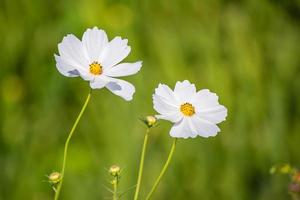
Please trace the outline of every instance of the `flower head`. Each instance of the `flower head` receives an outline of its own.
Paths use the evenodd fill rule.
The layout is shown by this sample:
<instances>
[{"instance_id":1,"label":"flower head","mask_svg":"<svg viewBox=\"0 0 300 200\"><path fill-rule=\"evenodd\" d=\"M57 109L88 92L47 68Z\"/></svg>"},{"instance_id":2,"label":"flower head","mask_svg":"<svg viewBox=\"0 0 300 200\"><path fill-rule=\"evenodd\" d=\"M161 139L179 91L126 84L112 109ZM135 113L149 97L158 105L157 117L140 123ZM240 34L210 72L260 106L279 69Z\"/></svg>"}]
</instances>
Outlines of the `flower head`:
<instances>
[{"instance_id":1,"label":"flower head","mask_svg":"<svg viewBox=\"0 0 300 200\"><path fill-rule=\"evenodd\" d=\"M195 85L186 80L182 82L177 81L174 91L170 89L167 85L161 84L155 89L155 93L153 95L153 100L154 108L160 115L155 116L159 119L164 119L173 122L174 124L170 132L170 136L178 138L186 138L199 136L206 137L215 136L220 130L216 124L224 121L227 115L227 109L218 103L218 96L207 89L204 89L197 92Z\"/></svg>"},{"instance_id":2,"label":"flower head","mask_svg":"<svg viewBox=\"0 0 300 200\"><path fill-rule=\"evenodd\" d=\"M99 89L105 87L113 93L127 100L132 100L132 97L135 91L135 87L128 82L115 78L118 77L132 75L138 72L141 68L143 62L139 61L134 63L120 63L123 59L127 57L131 50L130 46L127 45L128 40L120 37L116 37L109 42L105 31L95 27L92 29L87 29L83 35L82 40L80 40L72 34L66 35L58 46L59 55L55 55L56 65L59 72L65 76L70 77L75 77L79 76L85 80L90 82L90 87L94 89Z\"/></svg>"}]
</instances>

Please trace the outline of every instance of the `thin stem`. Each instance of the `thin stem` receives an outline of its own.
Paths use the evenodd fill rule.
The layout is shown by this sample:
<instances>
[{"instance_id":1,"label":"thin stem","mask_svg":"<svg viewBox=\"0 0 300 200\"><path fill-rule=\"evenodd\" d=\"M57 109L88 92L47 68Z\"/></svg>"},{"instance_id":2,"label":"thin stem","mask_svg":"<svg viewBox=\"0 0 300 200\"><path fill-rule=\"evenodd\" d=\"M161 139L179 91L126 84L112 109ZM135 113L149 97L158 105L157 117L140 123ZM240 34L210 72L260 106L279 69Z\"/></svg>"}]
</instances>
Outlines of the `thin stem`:
<instances>
[{"instance_id":1,"label":"thin stem","mask_svg":"<svg viewBox=\"0 0 300 200\"><path fill-rule=\"evenodd\" d=\"M134 197L134 200L137 200L138 198L139 193L140 189L141 182L142 178L144 162L145 155L147 144L150 128L147 128L147 129L144 139L142 151L141 157L140 159L140 163L139 170L137 183Z\"/></svg>"},{"instance_id":2,"label":"thin stem","mask_svg":"<svg viewBox=\"0 0 300 200\"><path fill-rule=\"evenodd\" d=\"M146 200L149 200L153 194L159 184L169 165L171 160L176 146L177 139L176 137L173 141L170 152L167 159L166 163L165 163L163 168L155 182L151 190L148 195L147 194Z\"/></svg>"},{"instance_id":3,"label":"thin stem","mask_svg":"<svg viewBox=\"0 0 300 200\"><path fill-rule=\"evenodd\" d=\"M69 143L78 124L87 106L91 96L91 90L90 90L88 95L82 108L72 127L71 131L70 131L67 139L65 143L64 150L63 162L62 166L61 175L61 180L58 184L57 189L55 193L55 200L58 200L60 193L64 177L66 162L68 150Z\"/></svg>"},{"instance_id":4,"label":"thin stem","mask_svg":"<svg viewBox=\"0 0 300 200\"><path fill-rule=\"evenodd\" d=\"M117 200L118 198L117 194L117 190L118 180L116 179L118 179L116 176L113 182L113 200Z\"/></svg>"}]
</instances>

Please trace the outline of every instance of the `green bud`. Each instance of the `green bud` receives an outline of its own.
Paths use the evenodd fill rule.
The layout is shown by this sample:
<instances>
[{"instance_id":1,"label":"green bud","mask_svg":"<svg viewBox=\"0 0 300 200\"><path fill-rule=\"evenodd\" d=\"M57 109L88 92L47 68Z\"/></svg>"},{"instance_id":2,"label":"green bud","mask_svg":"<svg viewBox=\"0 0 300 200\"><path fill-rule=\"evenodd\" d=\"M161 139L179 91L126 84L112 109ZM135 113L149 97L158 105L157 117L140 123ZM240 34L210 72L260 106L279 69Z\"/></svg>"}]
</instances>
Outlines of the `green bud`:
<instances>
[{"instance_id":1,"label":"green bud","mask_svg":"<svg viewBox=\"0 0 300 200\"><path fill-rule=\"evenodd\" d=\"M58 172L55 172L51 173L48 177L50 183L52 184L56 184L60 182L61 180L61 174Z\"/></svg>"},{"instance_id":2,"label":"green bud","mask_svg":"<svg viewBox=\"0 0 300 200\"><path fill-rule=\"evenodd\" d=\"M113 176L115 177L120 176L121 168L117 165L112 165L109 170L109 173Z\"/></svg>"},{"instance_id":3,"label":"green bud","mask_svg":"<svg viewBox=\"0 0 300 200\"><path fill-rule=\"evenodd\" d=\"M157 118L154 116L148 116L144 118L140 118L140 120L144 122L148 127L149 128L150 128L156 125L157 121Z\"/></svg>"}]
</instances>

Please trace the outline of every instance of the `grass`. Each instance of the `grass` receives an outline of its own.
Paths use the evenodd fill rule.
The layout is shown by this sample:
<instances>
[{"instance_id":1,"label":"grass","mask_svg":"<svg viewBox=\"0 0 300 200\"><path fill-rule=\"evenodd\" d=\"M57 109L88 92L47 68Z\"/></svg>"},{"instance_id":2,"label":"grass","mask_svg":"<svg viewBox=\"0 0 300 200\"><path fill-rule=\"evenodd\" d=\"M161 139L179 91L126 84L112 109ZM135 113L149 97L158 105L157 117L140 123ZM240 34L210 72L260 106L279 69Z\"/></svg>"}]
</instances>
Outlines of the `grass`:
<instances>
[{"instance_id":1,"label":"grass","mask_svg":"<svg viewBox=\"0 0 300 200\"><path fill-rule=\"evenodd\" d=\"M102 185L108 185L109 175L105 169L115 163L125 167L119 189L125 190L135 184L141 147L145 129L138 117L154 113L151 96L156 86L161 82L174 85L177 80L188 79L196 84L198 89L207 88L219 94L220 100L229 110L228 119L221 126L222 131L218 137L209 139L179 140L175 155L167 173L155 194L154 199L195 199L244 200L287 199L287 179L279 176L269 176L268 171L272 164L286 162L300 166L299 152L300 76L300 58L299 1L234 1L230 2L201 0L177 1L125 1L68 0L59 2L32 0L25 1L5 0L0 2L0 36L1 40L0 57L1 64L0 79L0 199L15 200L23 199L44 200L53 199L53 192L47 183L45 175L60 169L64 142L89 89L87 83L79 79L65 78L57 72L53 55L57 52L57 45L67 33L74 33L80 38L87 27L97 26L106 30L110 39L118 35L128 39L133 51L125 61L143 60L143 70L137 75L126 78L136 86L136 93L133 101L129 103L105 90L94 91L91 101L71 143L62 198L75 200L88 199L102 199L111 195ZM151 132L145 164L141 198L149 191L165 160L172 141L168 134L171 124L162 121L160 126ZM122 198L132 200L134 188Z\"/></svg>"}]
</instances>

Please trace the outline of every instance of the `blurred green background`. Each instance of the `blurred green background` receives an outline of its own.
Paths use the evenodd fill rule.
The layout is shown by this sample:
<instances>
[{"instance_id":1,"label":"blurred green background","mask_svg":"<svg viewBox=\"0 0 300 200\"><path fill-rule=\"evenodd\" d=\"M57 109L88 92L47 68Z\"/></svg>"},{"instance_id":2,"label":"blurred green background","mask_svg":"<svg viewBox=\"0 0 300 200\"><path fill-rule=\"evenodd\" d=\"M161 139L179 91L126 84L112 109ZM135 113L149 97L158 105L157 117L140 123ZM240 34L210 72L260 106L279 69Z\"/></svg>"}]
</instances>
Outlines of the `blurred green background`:
<instances>
[{"instance_id":1,"label":"blurred green background","mask_svg":"<svg viewBox=\"0 0 300 200\"><path fill-rule=\"evenodd\" d=\"M198 89L208 88L220 95L220 103L228 108L228 119L220 125L222 131L217 137L206 139L202 138L179 140L174 159L153 199L254 200L278 200L289 199L287 191L288 177L269 175L269 169L273 164L287 162L300 168L300 25L300 0L259 0L235 1L213 0L149 0L145 1L129 0L111 1L81 0L51 1L33 0L0 0L0 7L0 141L0 200L47 200L53 198L53 192L47 182L46 175L61 168L63 148L67 134L81 107L89 90L88 83L79 78L65 78L56 70L54 56L57 51L57 45L67 33L72 33L81 38L86 28L97 26L106 30L110 39L119 35L128 39L133 51L125 61L143 60L143 68L139 74L125 79L137 86L133 101L127 102L105 90L95 90L90 103L71 142L64 184L61 199L80 200L109 199L111 195L104 186L110 187L107 169L113 164L118 164L124 168L120 185L121 191L131 187L136 183L139 159L145 127L137 118L154 113L151 96L158 83L162 82L174 87L176 81L187 79L197 84ZM145 197L166 159L172 140L168 134L171 124L164 121L151 133L145 165L141 200ZM121 199L132 199L134 190L130 190Z\"/></svg>"}]
</instances>

